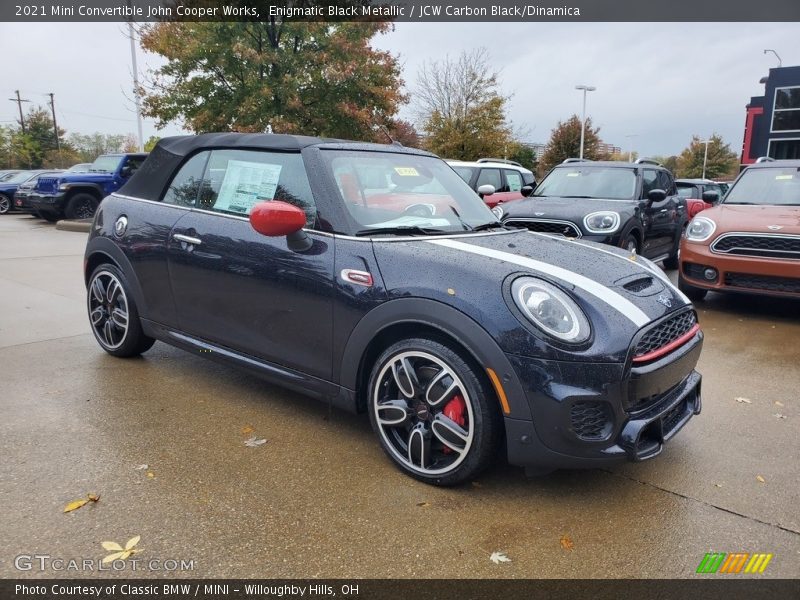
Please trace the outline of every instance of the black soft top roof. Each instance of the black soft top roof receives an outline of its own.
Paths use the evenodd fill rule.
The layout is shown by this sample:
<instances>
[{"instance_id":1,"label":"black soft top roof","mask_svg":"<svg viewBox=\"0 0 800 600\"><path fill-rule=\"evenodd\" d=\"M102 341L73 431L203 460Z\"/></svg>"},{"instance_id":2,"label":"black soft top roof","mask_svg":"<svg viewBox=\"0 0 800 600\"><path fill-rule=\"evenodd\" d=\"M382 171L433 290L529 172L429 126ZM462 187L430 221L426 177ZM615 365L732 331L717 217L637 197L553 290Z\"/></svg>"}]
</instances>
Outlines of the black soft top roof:
<instances>
[{"instance_id":1,"label":"black soft top roof","mask_svg":"<svg viewBox=\"0 0 800 600\"><path fill-rule=\"evenodd\" d=\"M168 184L176 168L189 156L202 150L219 149L250 149L284 151L299 151L307 147L314 146L325 149L388 152L435 156L427 152L394 144L379 144L294 135L254 133L208 133L206 134L168 137L161 139L142 165L124 186L119 190L120 194L147 199L158 199Z\"/></svg>"}]
</instances>

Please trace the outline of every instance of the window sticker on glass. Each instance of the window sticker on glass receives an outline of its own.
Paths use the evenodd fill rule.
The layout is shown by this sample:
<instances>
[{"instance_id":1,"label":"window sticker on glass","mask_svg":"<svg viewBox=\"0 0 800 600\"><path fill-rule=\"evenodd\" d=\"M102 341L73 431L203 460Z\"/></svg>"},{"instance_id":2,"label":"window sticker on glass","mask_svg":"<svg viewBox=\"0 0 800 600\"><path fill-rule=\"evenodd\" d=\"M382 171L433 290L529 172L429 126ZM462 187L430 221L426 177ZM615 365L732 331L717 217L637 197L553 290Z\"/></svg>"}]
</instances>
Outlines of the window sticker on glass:
<instances>
[{"instance_id":1,"label":"window sticker on glass","mask_svg":"<svg viewBox=\"0 0 800 600\"><path fill-rule=\"evenodd\" d=\"M787 175L778 175L774 178L777 180L789 180L793 179L793 175L789 174Z\"/></svg>"},{"instance_id":2,"label":"window sticker on glass","mask_svg":"<svg viewBox=\"0 0 800 600\"><path fill-rule=\"evenodd\" d=\"M414 177L419 176L418 171L413 167L395 167L394 170L397 174L401 176Z\"/></svg>"},{"instance_id":3,"label":"window sticker on glass","mask_svg":"<svg viewBox=\"0 0 800 600\"><path fill-rule=\"evenodd\" d=\"M567 172L567 177L578 177L580 176L580 172L569 172L568 174Z\"/></svg>"},{"instance_id":4,"label":"window sticker on glass","mask_svg":"<svg viewBox=\"0 0 800 600\"><path fill-rule=\"evenodd\" d=\"M214 208L216 210L248 214L254 205L262 201L273 200L276 191L282 167L281 165L268 164L233 160L229 160L227 167Z\"/></svg>"}]
</instances>

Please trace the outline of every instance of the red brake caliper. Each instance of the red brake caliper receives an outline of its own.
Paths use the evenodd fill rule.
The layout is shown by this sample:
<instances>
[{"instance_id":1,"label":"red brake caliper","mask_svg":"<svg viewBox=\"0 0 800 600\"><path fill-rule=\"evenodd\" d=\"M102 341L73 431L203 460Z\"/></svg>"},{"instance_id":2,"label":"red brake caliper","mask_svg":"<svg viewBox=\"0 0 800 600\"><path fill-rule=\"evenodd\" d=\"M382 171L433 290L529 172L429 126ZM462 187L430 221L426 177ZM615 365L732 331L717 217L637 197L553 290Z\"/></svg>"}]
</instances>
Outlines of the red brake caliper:
<instances>
[{"instance_id":1,"label":"red brake caliper","mask_svg":"<svg viewBox=\"0 0 800 600\"><path fill-rule=\"evenodd\" d=\"M443 410L443 414L457 424L462 427L465 425L466 421L465 415L466 409L465 401L461 395L455 395L445 406ZM453 451L447 446L443 446L443 453L448 454Z\"/></svg>"}]
</instances>

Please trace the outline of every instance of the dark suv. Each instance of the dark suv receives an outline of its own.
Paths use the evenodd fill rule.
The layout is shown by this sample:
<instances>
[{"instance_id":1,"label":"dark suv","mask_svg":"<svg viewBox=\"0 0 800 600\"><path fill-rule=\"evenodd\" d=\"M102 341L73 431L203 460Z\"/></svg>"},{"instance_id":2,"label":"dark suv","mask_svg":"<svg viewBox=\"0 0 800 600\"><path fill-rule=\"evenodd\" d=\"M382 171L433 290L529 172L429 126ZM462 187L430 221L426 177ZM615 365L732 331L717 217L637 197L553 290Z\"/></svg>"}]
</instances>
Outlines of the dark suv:
<instances>
[{"instance_id":1,"label":"dark suv","mask_svg":"<svg viewBox=\"0 0 800 600\"><path fill-rule=\"evenodd\" d=\"M493 209L506 224L521 226L535 232L561 235L571 238L581 238L620 247L641 254L654 261L663 261L666 268L677 268L681 235L688 218L685 201L678 196L674 178L668 170L656 162L644 159L631 163L569 159L549 172L530 197Z\"/></svg>"},{"instance_id":2,"label":"dark suv","mask_svg":"<svg viewBox=\"0 0 800 600\"><path fill-rule=\"evenodd\" d=\"M91 218L104 197L123 186L147 157L147 153L130 153L101 155L94 161L87 172L67 172L51 177L40 176L36 186L28 197L28 204L32 210L48 221L55 221L61 218L76 219Z\"/></svg>"}]
</instances>

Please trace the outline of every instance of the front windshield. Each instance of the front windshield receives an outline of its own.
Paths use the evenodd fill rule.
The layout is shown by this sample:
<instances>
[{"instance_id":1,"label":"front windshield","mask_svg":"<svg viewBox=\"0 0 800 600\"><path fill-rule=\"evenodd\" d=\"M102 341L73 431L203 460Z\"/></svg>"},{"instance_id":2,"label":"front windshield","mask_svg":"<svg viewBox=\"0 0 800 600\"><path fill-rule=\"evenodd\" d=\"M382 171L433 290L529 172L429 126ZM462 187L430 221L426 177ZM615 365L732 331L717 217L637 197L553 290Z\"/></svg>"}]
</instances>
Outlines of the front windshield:
<instances>
[{"instance_id":1,"label":"front windshield","mask_svg":"<svg viewBox=\"0 0 800 600\"><path fill-rule=\"evenodd\" d=\"M636 175L633 169L610 167L590 167L583 165L571 167L558 167L551 171L534 192L533 196L545 196L571 198L589 198L630 200L634 198L636 190Z\"/></svg>"},{"instance_id":2,"label":"front windshield","mask_svg":"<svg viewBox=\"0 0 800 600\"><path fill-rule=\"evenodd\" d=\"M21 172L11 176L7 179L3 180L3 183L8 184L15 184L24 182L34 176L34 173L28 172Z\"/></svg>"},{"instance_id":3,"label":"front windshield","mask_svg":"<svg viewBox=\"0 0 800 600\"><path fill-rule=\"evenodd\" d=\"M800 206L800 168L776 168L751 169L746 171L729 191L724 200L725 205L738 204L770 205L789 206Z\"/></svg>"},{"instance_id":4,"label":"front windshield","mask_svg":"<svg viewBox=\"0 0 800 600\"><path fill-rule=\"evenodd\" d=\"M115 172L122 158L121 156L107 155L103 155L95 159L89 169L90 172L106 172L111 173Z\"/></svg>"},{"instance_id":5,"label":"front windshield","mask_svg":"<svg viewBox=\"0 0 800 600\"><path fill-rule=\"evenodd\" d=\"M333 176L343 202L361 234L397 233L408 229L412 233L470 232L473 228L499 223L485 204L467 184L445 162L438 158L400 153L351 151L323 151L323 156Z\"/></svg>"}]
</instances>

